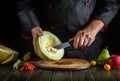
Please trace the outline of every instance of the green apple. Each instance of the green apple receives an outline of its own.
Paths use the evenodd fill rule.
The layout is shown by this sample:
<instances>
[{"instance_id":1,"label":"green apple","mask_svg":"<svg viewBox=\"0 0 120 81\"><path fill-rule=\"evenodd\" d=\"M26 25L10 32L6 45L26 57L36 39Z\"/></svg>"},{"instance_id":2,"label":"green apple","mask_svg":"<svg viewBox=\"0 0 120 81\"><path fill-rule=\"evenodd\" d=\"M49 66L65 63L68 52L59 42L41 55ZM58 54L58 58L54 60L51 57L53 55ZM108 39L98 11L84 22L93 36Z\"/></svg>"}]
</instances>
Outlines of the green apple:
<instances>
[{"instance_id":1,"label":"green apple","mask_svg":"<svg viewBox=\"0 0 120 81\"><path fill-rule=\"evenodd\" d=\"M60 60L64 55L64 49L59 49L59 50L52 47L61 43L61 40L54 34L48 31L44 31L44 34L43 35L38 37L37 44L38 56L43 59L45 60L49 60L53 61L56 60Z\"/></svg>"}]
</instances>

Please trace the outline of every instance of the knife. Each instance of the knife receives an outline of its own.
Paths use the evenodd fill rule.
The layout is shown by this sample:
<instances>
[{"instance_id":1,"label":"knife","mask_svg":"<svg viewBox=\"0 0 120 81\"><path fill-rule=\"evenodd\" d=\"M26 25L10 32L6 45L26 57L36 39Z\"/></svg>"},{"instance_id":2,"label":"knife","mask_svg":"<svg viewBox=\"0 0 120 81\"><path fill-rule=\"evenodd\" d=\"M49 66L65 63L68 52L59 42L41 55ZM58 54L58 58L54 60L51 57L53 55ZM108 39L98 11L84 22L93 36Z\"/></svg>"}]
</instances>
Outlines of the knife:
<instances>
[{"instance_id":1,"label":"knife","mask_svg":"<svg viewBox=\"0 0 120 81\"><path fill-rule=\"evenodd\" d=\"M62 49L68 47L73 47L73 42L65 42L58 45L52 47L54 48L57 49Z\"/></svg>"}]
</instances>

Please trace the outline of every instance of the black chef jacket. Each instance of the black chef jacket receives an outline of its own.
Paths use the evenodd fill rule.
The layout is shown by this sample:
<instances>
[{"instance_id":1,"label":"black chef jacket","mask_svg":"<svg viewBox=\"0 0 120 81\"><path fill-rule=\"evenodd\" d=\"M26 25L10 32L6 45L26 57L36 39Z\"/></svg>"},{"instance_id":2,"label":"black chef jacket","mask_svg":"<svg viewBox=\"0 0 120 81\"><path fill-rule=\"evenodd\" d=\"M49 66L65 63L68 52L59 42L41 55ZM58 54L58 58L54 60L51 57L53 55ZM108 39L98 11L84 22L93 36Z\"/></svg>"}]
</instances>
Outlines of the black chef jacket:
<instances>
[{"instance_id":1,"label":"black chef jacket","mask_svg":"<svg viewBox=\"0 0 120 81\"><path fill-rule=\"evenodd\" d=\"M105 25L106 26L109 24L112 19L116 14L119 8L119 6L117 2L117 0L36 0L36 1L34 0L30 2L30 0L19 0L17 4L17 14L20 20L21 25L22 29L22 32L24 36L28 37L30 32L29 31L32 27L39 26L43 28L44 30L48 30L56 34L62 41L63 42L68 40L69 38L74 36L78 30L79 30L86 26L92 19L96 18L102 21ZM101 39L99 34L98 34L95 41L94 42L90 47L87 47L89 52L89 54L86 54L86 57L92 57L92 52L94 51L93 57L97 56L98 50L96 49L99 49L102 42L102 39ZM80 50L76 48L76 52L71 49L73 48L70 48L68 52L68 56L76 57L76 55L80 56ZM83 54L83 51L82 52Z\"/></svg>"}]
</instances>

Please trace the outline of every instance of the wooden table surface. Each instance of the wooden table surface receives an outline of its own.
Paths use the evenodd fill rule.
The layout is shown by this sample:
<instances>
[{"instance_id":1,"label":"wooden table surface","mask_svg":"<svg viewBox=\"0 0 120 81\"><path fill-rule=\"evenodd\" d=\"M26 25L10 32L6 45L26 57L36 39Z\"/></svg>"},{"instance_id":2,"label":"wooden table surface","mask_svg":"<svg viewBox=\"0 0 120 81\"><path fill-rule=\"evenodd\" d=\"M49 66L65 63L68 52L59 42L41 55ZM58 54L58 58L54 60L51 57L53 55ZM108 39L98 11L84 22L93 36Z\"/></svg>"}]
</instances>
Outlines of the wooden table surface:
<instances>
[{"instance_id":1,"label":"wooden table surface","mask_svg":"<svg viewBox=\"0 0 120 81\"><path fill-rule=\"evenodd\" d=\"M40 68L36 68L36 69L32 71L27 71L21 72L18 70L14 70L12 67L12 63L10 66L10 64L8 65L0 65L0 81L120 81L120 69L111 69L110 71L106 71L101 67L90 67L86 69L82 70L51 70Z\"/></svg>"}]
</instances>

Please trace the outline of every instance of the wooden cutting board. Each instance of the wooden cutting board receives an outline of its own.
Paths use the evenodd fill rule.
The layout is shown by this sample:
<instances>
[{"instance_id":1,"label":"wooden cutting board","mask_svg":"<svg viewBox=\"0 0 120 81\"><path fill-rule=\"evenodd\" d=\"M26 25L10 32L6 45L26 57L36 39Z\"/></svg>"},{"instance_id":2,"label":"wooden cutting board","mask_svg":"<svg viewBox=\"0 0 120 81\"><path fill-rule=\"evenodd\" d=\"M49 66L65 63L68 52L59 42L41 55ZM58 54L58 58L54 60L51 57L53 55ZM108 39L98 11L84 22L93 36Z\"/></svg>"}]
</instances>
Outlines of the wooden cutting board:
<instances>
[{"instance_id":1,"label":"wooden cutting board","mask_svg":"<svg viewBox=\"0 0 120 81\"><path fill-rule=\"evenodd\" d=\"M48 61L44 60L34 61L27 62L30 63L31 63L39 67L49 69L55 69L68 70L78 70L85 69L90 67L90 64L87 60L81 59L67 58L63 58L63 59L56 61Z\"/></svg>"}]
</instances>

